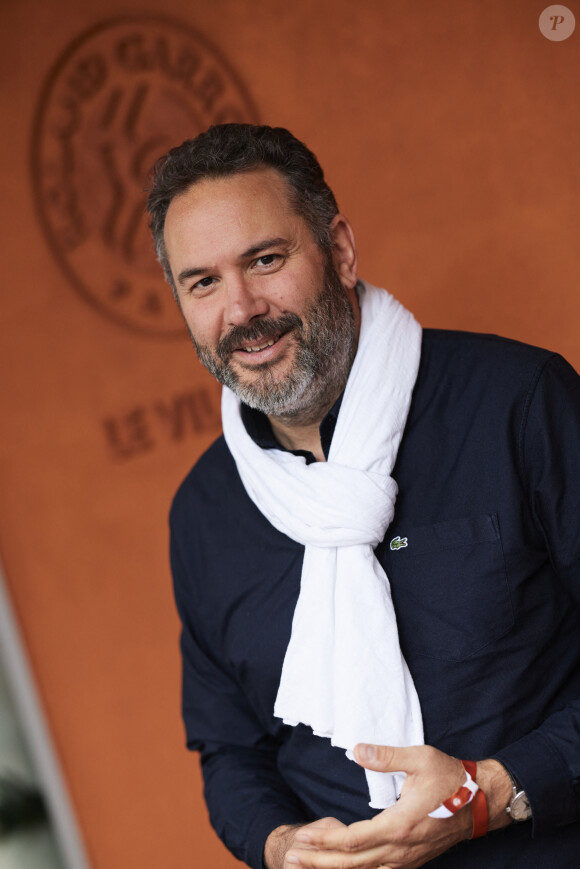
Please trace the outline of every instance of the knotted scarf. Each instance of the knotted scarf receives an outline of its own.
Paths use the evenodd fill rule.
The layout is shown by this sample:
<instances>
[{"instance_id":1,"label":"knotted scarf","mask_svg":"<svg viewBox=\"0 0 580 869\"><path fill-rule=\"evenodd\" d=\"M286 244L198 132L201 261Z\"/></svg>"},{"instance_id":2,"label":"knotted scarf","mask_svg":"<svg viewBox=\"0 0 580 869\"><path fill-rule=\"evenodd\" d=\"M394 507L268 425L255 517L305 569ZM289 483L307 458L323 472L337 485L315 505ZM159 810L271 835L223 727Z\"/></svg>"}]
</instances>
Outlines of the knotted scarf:
<instances>
[{"instance_id":1,"label":"knotted scarf","mask_svg":"<svg viewBox=\"0 0 580 869\"><path fill-rule=\"evenodd\" d=\"M344 393L327 461L307 464L303 458L281 449L262 450L248 435L241 418L239 399L228 388L223 388L222 409L224 435L248 495L274 527L305 546L300 592L293 619L291 636L285 656L274 714L290 724L302 723L345 750L350 758L357 742L397 746L423 744L422 716L414 684L401 652L388 578L374 555L374 548L382 541L393 518L397 485L391 475L407 418L420 360L421 328L410 313L386 291L360 283L361 327L357 352ZM404 775L366 771L372 808L386 808L398 798Z\"/></svg>"}]
</instances>

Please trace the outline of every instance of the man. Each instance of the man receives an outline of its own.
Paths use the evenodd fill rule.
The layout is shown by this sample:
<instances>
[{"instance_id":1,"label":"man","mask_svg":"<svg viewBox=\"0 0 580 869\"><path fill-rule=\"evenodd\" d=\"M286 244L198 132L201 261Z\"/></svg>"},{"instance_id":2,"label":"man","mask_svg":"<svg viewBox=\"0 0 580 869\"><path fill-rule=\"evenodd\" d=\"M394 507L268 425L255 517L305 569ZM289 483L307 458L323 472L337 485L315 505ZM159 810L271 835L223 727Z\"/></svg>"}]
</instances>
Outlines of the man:
<instances>
[{"instance_id":1,"label":"man","mask_svg":"<svg viewBox=\"0 0 580 869\"><path fill-rule=\"evenodd\" d=\"M580 848L580 387L578 375L557 355L495 337L425 330L389 295L358 280L355 238L313 155L286 130L231 124L215 127L170 152L156 167L148 204L157 252L203 365L224 385L224 433L187 476L172 506L172 571L182 628L183 710L189 748L201 751L205 794L214 828L234 854L256 869L388 867L577 867Z\"/></svg>"}]
</instances>

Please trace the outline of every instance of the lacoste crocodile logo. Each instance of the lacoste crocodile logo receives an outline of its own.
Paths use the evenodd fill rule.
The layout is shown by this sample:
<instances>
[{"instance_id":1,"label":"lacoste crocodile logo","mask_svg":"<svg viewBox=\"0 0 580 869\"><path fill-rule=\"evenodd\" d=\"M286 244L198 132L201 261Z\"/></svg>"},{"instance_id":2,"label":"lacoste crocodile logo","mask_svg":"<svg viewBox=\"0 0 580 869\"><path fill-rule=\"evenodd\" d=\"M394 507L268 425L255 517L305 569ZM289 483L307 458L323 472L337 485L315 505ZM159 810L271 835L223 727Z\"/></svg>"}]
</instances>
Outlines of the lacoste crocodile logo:
<instances>
[{"instance_id":1,"label":"lacoste crocodile logo","mask_svg":"<svg viewBox=\"0 0 580 869\"><path fill-rule=\"evenodd\" d=\"M408 541L406 537L402 538L399 535L391 540L390 545L390 550L395 551L408 546Z\"/></svg>"}]
</instances>

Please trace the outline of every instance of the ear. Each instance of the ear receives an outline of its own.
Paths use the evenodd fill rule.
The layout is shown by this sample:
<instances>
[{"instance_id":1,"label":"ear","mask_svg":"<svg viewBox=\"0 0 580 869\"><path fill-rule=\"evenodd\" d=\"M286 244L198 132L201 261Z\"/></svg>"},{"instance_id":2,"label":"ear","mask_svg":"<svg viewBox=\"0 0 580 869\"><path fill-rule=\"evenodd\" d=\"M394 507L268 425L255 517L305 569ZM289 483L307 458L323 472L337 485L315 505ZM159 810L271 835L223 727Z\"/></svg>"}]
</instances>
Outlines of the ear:
<instances>
[{"instance_id":1,"label":"ear","mask_svg":"<svg viewBox=\"0 0 580 869\"><path fill-rule=\"evenodd\" d=\"M353 230L347 218L339 213L334 218L330 226L332 245L332 258L335 269L344 287L348 291L354 289L358 278L356 244Z\"/></svg>"}]
</instances>

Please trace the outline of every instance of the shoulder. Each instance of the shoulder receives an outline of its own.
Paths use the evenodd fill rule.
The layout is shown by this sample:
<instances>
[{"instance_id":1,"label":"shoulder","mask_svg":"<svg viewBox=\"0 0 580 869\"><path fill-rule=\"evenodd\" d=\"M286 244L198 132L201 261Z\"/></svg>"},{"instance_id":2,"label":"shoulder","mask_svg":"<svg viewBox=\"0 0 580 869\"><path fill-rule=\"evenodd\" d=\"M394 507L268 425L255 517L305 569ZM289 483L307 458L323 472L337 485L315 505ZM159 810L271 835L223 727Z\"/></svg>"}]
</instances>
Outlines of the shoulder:
<instances>
[{"instance_id":1,"label":"shoulder","mask_svg":"<svg viewBox=\"0 0 580 869\"><path fill-rule=\"evenodd\" d=\"M521 342L491 334L483 334L446 330L424 329L421 360L413 398L411 420L433 420L449 428L477 425L490 432L505 430L507 424L516 433L527 418L530 406L538 403L538 396L551 392L564 393L576 403L579 379L572 367L557 353Z\"/></svg>"},{"instance_id":2,"label":"shoulder","mask_svg":"<svg viewBox=\"0 0 580 869\"><path fill-rule=\"evenodd\" d=\"M519 341L494 334L490 334L428 328L423 330L423 352L442 362L448 360L455 363L462 358L485 365L507 364L527 368L541 366L550 358L558 355L551 351Z\"/></svg>"},{"instance_id":3,"label":"shoulder","mask_svg":"<svg viewBox=\"0 0 580 869\"><path fill-rule=\"evenodd\" d=\"M566 363L559 355L549 350L497 335L447 330L425 329L423 333L422 356L419 378L432 385L434 380L445 383L448 388L455 390L471 389L476 391L488 389L497 397L533 389L545 368L551 364Z\"/></svg>"}]
</instances>

